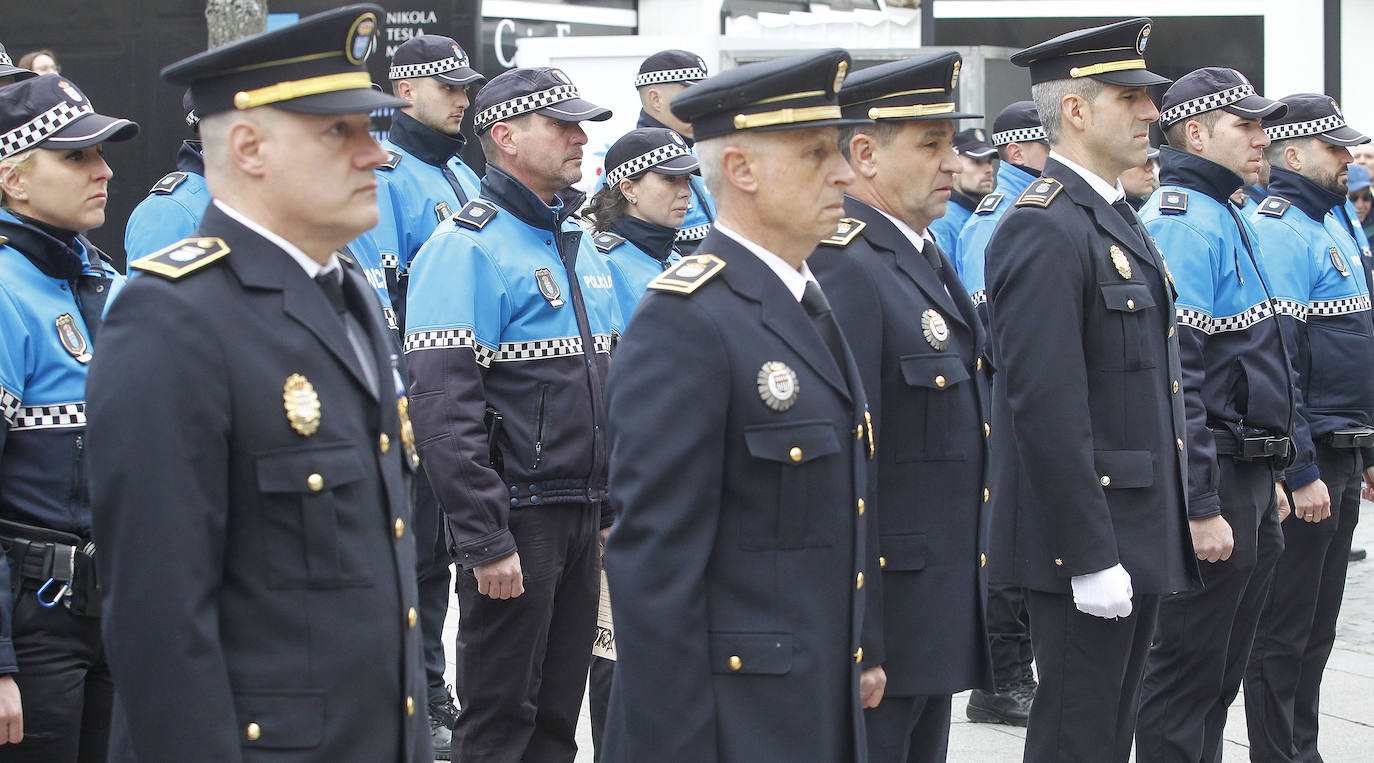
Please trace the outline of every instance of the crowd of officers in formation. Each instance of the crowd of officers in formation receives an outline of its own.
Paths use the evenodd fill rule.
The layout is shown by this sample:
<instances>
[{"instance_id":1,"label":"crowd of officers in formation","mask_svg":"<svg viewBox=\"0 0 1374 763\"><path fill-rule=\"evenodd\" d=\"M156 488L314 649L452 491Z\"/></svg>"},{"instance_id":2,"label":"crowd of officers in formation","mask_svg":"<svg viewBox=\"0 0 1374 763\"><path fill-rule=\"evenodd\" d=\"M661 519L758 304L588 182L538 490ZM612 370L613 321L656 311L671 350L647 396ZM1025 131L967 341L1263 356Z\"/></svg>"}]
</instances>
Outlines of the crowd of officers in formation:
<instances>
[{"instance_id":1,"label":"crowd of officers in formation","mask_svg":"<svg viewBox=\"0 0 1374 763\"><path fill-rule=\"evenodd\" d=\"M674 49L647 58L634 82L644 105L638 127L611 145L595 197L576 193L587 140L579 122L610 118L556 68L514 68L485 83L452 39L423 34L396 50L387 95L366 74L382 9L355 4L185 59L163 69L199 134L127 221L128 281L83 235L105 221L105 142L133 139L137 124L98 113L69 79L17 69L0 52L0 539L0 761L142 760L571 761L588 672L598 758L607 761L938 761L947 758L952 694L972 688L971 719L1027 725L1026 760L1219 761L1226 712L1243 682L1252 760L1317 761L1319 681L1331 649L1362 484L1374 482L1374 393L1368 244L1345 195L1349 147L1367 142L1325 94L1264 98L1233 68L1204 67L1172 83L1147 69L1148 18L1071 32L1016 53L1032 91L983 128L958 130L959 54L926 55L851 72L849 54L830 49L709 74L698 55ZM591 660L603 557L613 603L615 660ZM459 596L455 706L444 681L443 624L451 585ZM467 111L488 164L480 178L459 159ZM397 108L381 145L367 132L370 111ZM1148 146L1157 121L1169 145ZM1169 85L1157 107L1146 88Z\"/></svg>"}]
</instances>

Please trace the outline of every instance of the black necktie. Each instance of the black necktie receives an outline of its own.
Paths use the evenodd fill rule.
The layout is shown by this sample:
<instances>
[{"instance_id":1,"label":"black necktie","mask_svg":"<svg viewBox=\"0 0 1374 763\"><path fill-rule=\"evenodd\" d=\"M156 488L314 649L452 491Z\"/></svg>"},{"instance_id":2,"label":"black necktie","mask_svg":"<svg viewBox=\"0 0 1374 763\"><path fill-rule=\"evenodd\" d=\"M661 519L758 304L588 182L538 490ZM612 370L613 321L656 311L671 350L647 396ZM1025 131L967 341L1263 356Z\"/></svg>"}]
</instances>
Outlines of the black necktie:
<instances>
[{"instance_id":1,"label":"black necktie","mask_svg":"<svg viewBox=\"0 0 1374 763\"><path fill-rule=\"evenodd\" d=\"M337 272L321 272L313 278L319 286L330 303L342 320L350 313L342 287L342 283Z\"/></svg>"},{"instance_id":2,"label":"black necktie","mask_svg":"<svg viewBox=\"0 0 1374 763\"><path fill-rule=\"evenodd\" d=\"M817 282L808 280L801 301L803 307L812 319L816 329L827 346L840 370L844 373L846 368L845 355L845 343L839 327L833 315L832 309Z\"/></svg>"},{"instance_id":3,"label":"black necktie","mask_svg":"<svg viewBox=\"0 0 1374 763\"><path fill-rule=\"evenodd\" d=\"M1140 239L1142 243L1147 240L1138 218L1134 210L1124 198L1112 205L1117 212L1127 223Z\"/></svg>"}]
</instances>

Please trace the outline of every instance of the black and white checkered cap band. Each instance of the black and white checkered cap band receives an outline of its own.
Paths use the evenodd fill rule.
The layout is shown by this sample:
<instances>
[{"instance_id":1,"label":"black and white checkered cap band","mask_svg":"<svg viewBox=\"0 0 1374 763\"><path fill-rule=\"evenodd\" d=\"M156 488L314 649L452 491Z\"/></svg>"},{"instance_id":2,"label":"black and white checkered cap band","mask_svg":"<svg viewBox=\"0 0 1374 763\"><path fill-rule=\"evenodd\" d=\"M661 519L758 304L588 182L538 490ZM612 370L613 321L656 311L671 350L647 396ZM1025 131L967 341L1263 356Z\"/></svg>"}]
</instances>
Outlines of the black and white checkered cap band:
<instances>
[{"instance_id":1,"label":"black and white checkered cap band","mask_svg":"<svg viewBox=\"0 0 1374 763\"><path fill-rule=\"evenodd\" d=\"M684 147L673 144L668 144L656 148L639 156L629 160L611 169L607 174L607 184L615 184L624 179L638 174L671 159L681 156L688 156L689 152Z\"/></svg>"},{"instance_id":2,"label":"black and white checkered cap band","mask_svg":"<svg viewBox=\"0 0 1374 763\"><path fill-rule=\"evenodd\" d=\"M8 65L13 66L13 62L6 52L0 50L0 65Z\"/></svg>"},{"instance_id":3,"label":"black and white checkered cap band","mask_svg":"<svg viewBox=\"0 0 1374 763\"><path fill-rule=\"evenodd\" d=\"M40 429L83 427L86 423L85 402L76 402L66 404L25 407L19 408L12 421L11 431L18 431Z\"/></svg>"},{"instance_id":4,"label":"black and white checkered cap band","mask_svg":"<svg viewBox=\"0 0 1374 763\"><path fill-rule=\"evenodd\" d=\"M1029 142L1046 141L1047 137L1042 125L1028 128L1020 128L991 134L991 145L998 147L1015 142Z\"/></svg>"},{"instance_id":5,"label":"black and white checkered cap band","mask_svg":"<svg viewBox=\"0 0 1374 763\"><path fill-rule=\"evenodd\" d=\"M477 132L481 132L497 122L509 119L565 101L580 97L577 88L571 84L557 86L541 91L531 93L498 103L478 113L475 118L475 127Z\"/></svg>"},{"instance_id":6,"label":"black and white checkered cap band","mask_svg":"<svg viewBox=\"0 0 1374 763\"><path fill-rule=\"evenodd\" d=\"M1159 121L1162 126L1168 126L1192 116L1227 106L1249 97L1258 95L1251 85L1245 84L1222 91L1205 95L1182 103L1168 109L1161 114Z\"/></svg>"},{"instance_id":7,"label":"black and white checkered cap band","mask_svg":"<svg viewBox=\"0 0 1374 763\"><path fill-rule=\"evenodd\" d=\"M63 101L20 126L0 136L0 158L5 158L34 147L82 116L95 113L88 100L76 105Z\"/></svg>"},{"instance_id":8,"label":"black and white checkered cap band","mask_svg":"<svg viewBox=\"0 0 1374 763\"><path fill-rule=\"evenodd\" d=\"M1264 128L1265 133L1271 140L1275 141L1322 134L1348 125L1342 117L1335 115L1331 115L1318 119L1300 123L1282 124Z\"/></svg>"},{"instance_id":9,"label":"black and white checkered cap band","mask_svg":"<svg viewBox=\"0 0 1374 763\"><path fill-rule=\"evenodd\" d=\"M706 79L708 75L706 71L698 66L678 69L653 71L637 75L634 81L634 87L641 87L654 84L684 82L696 82Z\"/></svg>"},{"instance_id":10,"label":"black and white checkered cap band","mask_svg":"<svg viewBox=\"0 0 1374 763\"><path fill-rule=\"evenodd\" d=\"M469 66L469 60L465 57L451 57L435 61L390 67L388 77L391 80L432 76L457 69Z\"/></svg>"}]
</instances>

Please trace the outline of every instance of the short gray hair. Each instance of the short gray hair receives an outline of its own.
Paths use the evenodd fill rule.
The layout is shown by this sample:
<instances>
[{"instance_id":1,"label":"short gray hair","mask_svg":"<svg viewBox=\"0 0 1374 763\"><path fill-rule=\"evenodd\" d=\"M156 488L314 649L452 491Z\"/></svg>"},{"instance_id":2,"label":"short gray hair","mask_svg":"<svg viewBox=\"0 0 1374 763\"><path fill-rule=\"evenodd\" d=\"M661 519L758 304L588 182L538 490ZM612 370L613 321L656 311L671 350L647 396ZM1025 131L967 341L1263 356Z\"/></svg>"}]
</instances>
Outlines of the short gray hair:
<instances>
[{"instance_id":1,"label":"short gray hair","mask_svg":"<svg viewBox=\"0 0 1374 763\"><path fill-rule=\"evenodd\" d=\"M1105 84L1088 76L1076 79L1059 79L1046 81L1032 85L1032 96L1046 134L1047 141L1052 145L1056 144L1062 136L1062 100L1069 95L1076 95L1090 102L1095 101L1105 89Z\"/></svg>"},{"instance_id":2,"label":"short gray hair","mask_svg":"<svg viewBox=\"0 0 1374 763\"><path fill-rule=\"evenodd\" d=\"M721 193L723 180L721 163L723 152L728 142L725 136L696 141L694 147L699 163L702 178L712 196L717 196Z\"/></svg>"}]
</instances>

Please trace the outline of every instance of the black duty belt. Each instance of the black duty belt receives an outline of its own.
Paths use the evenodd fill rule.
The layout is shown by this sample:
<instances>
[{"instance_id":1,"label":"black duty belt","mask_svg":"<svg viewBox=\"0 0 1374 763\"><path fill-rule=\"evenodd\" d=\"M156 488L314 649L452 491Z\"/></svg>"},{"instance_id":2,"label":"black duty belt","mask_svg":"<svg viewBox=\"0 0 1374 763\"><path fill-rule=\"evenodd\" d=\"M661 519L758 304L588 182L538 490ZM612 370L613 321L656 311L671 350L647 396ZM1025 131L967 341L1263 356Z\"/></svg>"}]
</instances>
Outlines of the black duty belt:
<instances>
[{"instance_id":1,"label":"black duty belt","mask_svg":"<svg viewBox=\"0 0 1374 763\"><path fill-rule=\"evenodd\" d=\"M1278 466L1288 463L1293 450L1291 437L1256 436L1236 437L1231 431L1224 429L1212 429L1217 454L1231 456L1239 460L1249 461L1264 458L1273 458Z\"/></svg>"},{"instance_id":2,"label":"black duty belt","mask_svg":"<svg viewBox=\"0 0 1374 763\"><path fill-rule=\"evenodd\" d=\"M1333 448L1362 448L1374 446L1374 428L1365 427L1363 428L1353 428L1334 431L1326 438L1326 444Z\"/></svg>"},{"instance_id":3,"label":"black duty belt","mask_svg":"<svg viewBox=\"0 0 1374 763\"><path fill-rule=\"evenodd\" d=\"M42 606L50 608L61 602L76 614L99 615L99 599L94 566L95 544L73 534L0 519L0 540L11 563L13 592L34 588L36 598Z\"/></svg>"}]
</instances>

